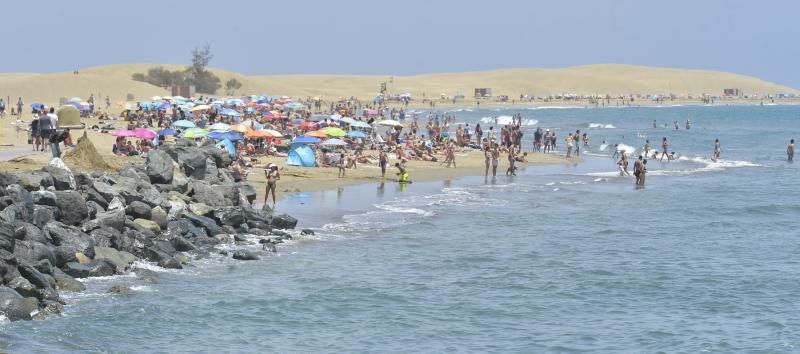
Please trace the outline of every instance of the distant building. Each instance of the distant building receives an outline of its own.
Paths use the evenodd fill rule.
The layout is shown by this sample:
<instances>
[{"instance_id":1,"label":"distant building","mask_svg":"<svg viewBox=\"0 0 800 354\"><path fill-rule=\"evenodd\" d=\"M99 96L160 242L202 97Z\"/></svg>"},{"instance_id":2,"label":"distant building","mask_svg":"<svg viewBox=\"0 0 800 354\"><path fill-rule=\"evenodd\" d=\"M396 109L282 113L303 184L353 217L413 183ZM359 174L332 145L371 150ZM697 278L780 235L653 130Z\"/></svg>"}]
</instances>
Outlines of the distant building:
<instances>
[{"instance_id":1,"label":"distant building","mask_svg":"<svg viewBox=\"0 0 800 354\"><path fill-rule=\"evenodd\" d=\"M736 88L731 88L729 89L723 89L723 96L728 97L737 97L741 96L741 92L740 89Z\"/></svg>"},{"instance_id":2,"label":"distant building","mask_svg":"<svg viewBox=\"0 0 800 354\"><path fill-rule=\"evenodd\" d=\"M490 98L492 95L492 89L490 88L475 88L474 91L474 97L477 98Z\"/></svg>"},{"instance_id":3,"label":"distant building","mask_svg":"<svg viewBox=\"0 0 800 354\"><path fill-rule=\"evenodd\" d=\"M173 85L171 88L171 95L174 96L180 96L188 98L193 97L194 97L195 93L195 86L193 85Z\"/></svg>"}]
</instances>

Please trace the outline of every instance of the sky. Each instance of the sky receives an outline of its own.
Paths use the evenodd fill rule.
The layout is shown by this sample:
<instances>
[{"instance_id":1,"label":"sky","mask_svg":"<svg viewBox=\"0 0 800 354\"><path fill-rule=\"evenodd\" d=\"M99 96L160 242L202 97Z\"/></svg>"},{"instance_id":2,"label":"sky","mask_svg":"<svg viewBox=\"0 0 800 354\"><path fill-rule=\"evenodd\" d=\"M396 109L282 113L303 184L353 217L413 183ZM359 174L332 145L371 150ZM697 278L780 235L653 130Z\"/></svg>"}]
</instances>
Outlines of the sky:
<instances>
[{"instance_id":1,"label":"sky","mask_svg":"<svg viewBox=\"0 0 800 354\"><path fill-rule=\"evenodd\" d=\"M0 72L56 72L100 65L143 62L189 64L191 49L208 43L215 54L210 66L248 74L360 74L403 75L527 67L556 68L587 64L610 63L728 71L800 88L800 70L794 70L800 50L795 40L800 30L795 18L800 11L800 1L648 1L532 1L383 0L287 1L177 1L163 0L109 1L86 0L70 1L6 1L0 8L4 49L0 55Z\"/></svg>"}]
</instances>

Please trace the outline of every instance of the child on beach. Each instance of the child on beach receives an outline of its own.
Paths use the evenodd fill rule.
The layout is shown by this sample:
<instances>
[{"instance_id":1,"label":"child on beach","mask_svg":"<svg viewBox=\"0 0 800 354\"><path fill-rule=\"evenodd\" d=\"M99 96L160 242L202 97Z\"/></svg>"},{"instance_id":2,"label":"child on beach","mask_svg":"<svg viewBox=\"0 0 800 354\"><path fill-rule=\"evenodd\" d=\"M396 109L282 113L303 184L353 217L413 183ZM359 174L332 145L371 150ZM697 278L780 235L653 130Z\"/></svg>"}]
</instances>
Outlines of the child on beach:
<instances>
[{"instance_id":1,"label":"child on beach","mask_svg":"<svg viewBox=\"0 0 800 354\"><path fill-rule=\"evenodd\" d=\"M338 162L337 160L338 174L339 179L340 178L344 178L345 177L347 162L347 158L344 153L340 153L340 157Z\"/></svg>"},{"instance_id":2,"label":"child on beach","mask_svg":"<svg viewBox=\"0 0 800 354\"><path fill-rule=\"evenodd\" d=\"M399 177L398 182L401 183L410 183L409 176L406 169L404 165L400 163L396 163L395 166L398 170L399 171L397 174Z\"/></svg>"}]
</instances>

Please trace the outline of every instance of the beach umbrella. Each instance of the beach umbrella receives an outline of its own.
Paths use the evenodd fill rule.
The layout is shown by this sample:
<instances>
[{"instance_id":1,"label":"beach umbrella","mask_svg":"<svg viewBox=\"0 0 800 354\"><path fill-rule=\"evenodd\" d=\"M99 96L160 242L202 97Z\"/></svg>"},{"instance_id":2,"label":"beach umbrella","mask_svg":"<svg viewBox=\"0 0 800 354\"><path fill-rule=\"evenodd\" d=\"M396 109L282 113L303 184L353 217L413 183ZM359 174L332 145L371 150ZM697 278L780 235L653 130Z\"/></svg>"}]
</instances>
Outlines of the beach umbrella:
<instances>
[{"instance_id":1,"label":"beach umbrella","mask_svg":"<svg viewBox=\"0 0 800 354\"><path fill-rule=\"evenodd\" d=\"M231 131L235 131L243 134L253 129L248 126L240 124L236 124L234 125L229 126L228 130Z\"/></svg>"},{"instance_id":2,"label":"beach umbrella","mask_svg":"<svg viewBox=\"0 0 800 354\"><path fill-rule=\"evenodd\" d=\"M329 139L322 142L321 145L330 146L343 146L347 145L347 143L340 139L339 139L333 138L335 139Z\"/></svg>"},{"instance_id":3,"label":"beach umbrella","mask_svg":"<svg viewBox=\"0 0 800 354\"><path fill-rule=\"evenodd\" d=\"M211 130L220 131L226 131L229 129L230 125L225 123L218 122L208 127L207 128Z\"/></svg>"},{"instance_id":4,"label":"beach umbrella","mask_svg":"<svg viewBox=\"0 0 800 354\"><path fill-rule=\"evenodd\" d=\"M160 110L164 110L171 109L173 106L169 103L160 103L162 104L158 104L157 108Z\"/></svg>"},{"instance_id":5,"label":"beach umbrella","mask_svg":"<svg viewBox=\"0 0 800 354\"><path fill-rule=\"evenodd\" d=\"M272 112L268 114L263 116L266 119L279 119L287 117L283 114L274 112Z\"/></svg>"},{"instance_id":6,"label":"beach umbrella","mask_svg":"<svg viewBox=\"0 0 800 354\"><path fill-rule=\"evenodd\" d=\"M37 110L39 110L43 108L44 106L44 104L40 103L33 103L32 105L31 103L31 108Z\"/></svg>"},{"instance_id":7,"label":"beach umbrella","mask_svg":"<svg viewBox=\"0 0 800 354\"><path fill-rule=\"evenodd\" d=\"M275 137L279 138L283 137L283 134L279 132L272 130L266 129L262 129L264 130L253 130L249 131L244 135L248 138L266 138Z\"/></svg>"},{"instance_id":8,"label":"beach umbrella","mask_svg":"<svg viewBox=\"0 0 800 354\"><path fill-rule=\"evenodd\" d=\"M215 146L220 149L222 149L222 146L226 148L230 156L235 159L236 157L236 150L235 146L231 140L227 139L223 139L223 140L216 144Z\"/></svg>"},{"instance_id":9,"label":"beach umbrella","mask_svg":"<svg viewBox=\"0 0 800 354\"><path fill-rule=\"evenodd\" d=\"M333 127L330 127L319 130L329 136L337 137L341 137L346 136L346 132L343 130L339 128Z\"/></svg>"},{"instance_id":10,"label":"beach umbrella","mask_svg":"<svg viewBox=\"0 0 800 354\"><path fill-rule=\"evenodd\" d=\"M342 116L338 114L334 114L329 117L329 118L333 120L337 121L342 119Z\"/></svg>"},{"instance_id":11,"label":"beach umbrella","mask_svg":"<svg viewBox=\"0 0 800 354\"><path fill-rule=\"evenodd\" d=\"M207 110L211 108L211 106L205 105L197 105L190 110L193 112L201 112Z\"/></svg>"},{"instance_id":12,"label":"beach umbrella","mask_svg":"<svg viewBox=\"0 0 800 354\"><path fill-rule=\"evenodd\" d=\"M245 139L241 135L235 132L216 131L208 133L207 137L208 137L215 140L222 140L227 139L231 141L239 141Z\"/></svg>"},{"instance_id":13,"label":"beach umbrella","mask_svg":"<svg viewBox=\"0 0 800 354\"><path fill-rule=\"evenodd\" d=\"M73 97L68 100L68 103L81 102L83 101L81 97L75 96L77 97Z\"/></svg>"},{"instance_id":14,"label":"beach umbrella","mask_svg":"<svg viewBox=\"0 0 800 354\"><path fill-rule=\"evenodd\" d=\"M197 138L206 136L209 132L204 129L200 128L189 128L183 132L182 137L187 138Z\"/></svg>"},{"instance_id":15,"label":"beach umbrella","mask_svg":"<svg viewBox=\"0 0 800 354\"><path fill-rule=\"evenodd\" d=\"M225 102L227 105L236 106L244 106L245 104L245 102L241 99L230 99Z\"/></svg>"},{"instance_id":16,"label":"beach umbrella","mask_svg":"<svg viewBox=\"0 0 800 354\"><path fill-rule=\"evenodd\" d=\"M121 137L134 137L137 135L136 134L133 130L129 130L125 129L126 130L118 130L111 133L112 136Z\"/></svg>"},{"instance_id":17,"label":"beach umbrella","mask_svg":"<svg viewBox=\"0 0 800 354\"><path fill-rule=\"evenodd\" d=\"M298 136L290 143L295 144L315 144L320 142L322 141L318 138L310 136Z\"/></svg>"},{"instance_id":18,"label":"beach umbrella","mask_svg":"<svg viewBox=\"0 0 800 354\"><path fill-rule=\"evenodd\" d=\"M399 127L397 126L402 127L402 124L399 122L395 120L387 119L388 120L383 120L377 123L380 125L387 126Z\"/></svg>"},{"instance_id":19,"label":"beach umbrella","mask_svg":"<svg viewBox=\"0 0 800 354\"><path fill-rule=\"evenodd\" d=\"M347 136L353 138L366 138L366 134L360 131L352 131L348 133Z\"/></svg>"},{"instance_id":20,"label":"beach umbrella","mask_svg":"<svg viewBox=\"0 0 800 354\"><path fill-rule=\"evenodd\" d=\"M369 115L373 116L378 115L378 111L374 109L371 109L367 110L368 115Z\"/></svg>"},{"instance_id":21,"label":"beach umbrella","mask_svg":"<svg viewBox=\"0 0 800 354\"><path fill-rule=\"evenodd\" d=\"M175 130L170 128L165 128L167 129L163 129L158 132L158 135L162 135L166 136L171 135L176 135L179 133Z\"/></svg>"},{"instance_id":22,"label":"beach umbrella","mask_svg":"<svg viewBox=\"0 0 800 354\"><path fill-rule=\"evenodd\" d=\"M152 139L156 137L157 135L155 132L149 129L143 128L136 128L138 129L134 129L135 136L138 138L147 139Z\"/></svg>"},{"instance_id":23,"label":"beach umbrella","mask_svg":"<svg viewBox=\"0 0 800 354\"><path fill-rule=\"evenodd\" d=\"M317 129L317 123L308 121L307 121L300 124L300 127L304 129L315 130Z\"/></svg>"},{"instance_id":24,"label":"beach umbrella","mask_svg":"<svg viewBox=\"0 0 800 354\"><path fill-rule=\"evenodd\" d=\"M197 118L197 115L194 114L190 112L184 112L185 117L188 118L193 118L191 119Z\"/></svg>"},{"instance_id":25,"label":"beach umbrella","mask_svg":"<svg viewBox=\"0 0 800 354\"><path fill-rule=\"evenodd\" d=\"M352 124L357 121L354 118L350 117L343 117L345 118L341 118L341 121L346 123L348 124Z\"/></svg>"},{"instance_id":26,"label":"beach umbrella","mask_svg":"<svg viewBox=\"0 0 800 354\"><path fill-rule=\"evenodd\" d=\"M161 96L152 96L151 99L151 101L159 101L163 99Z\"/></svg>"},{"instance_id":27,"label":"beach umbrella","mask_svg":"<svg viewBox=\"0 0 800 354\"><path fill-rule=\"evenodd\" d=\"M351 124L352 127L361 128L371 128L371 127L368 123L360 121L357 121Z\"/></svg>"},{"instance_id":28,"label":"beach umbrella","mask_svg":"<svg viewBox=\"0 0 800 354\"><path fill-rule=\"evenodd\" d=\"M173 127L186 128L194 128L196 127L195 123L192 122L187 120L178 120L172 124Z\"/></svg>"},{"instance_id":29,"label":"beach umbrella","mask_svg":"<svg viewBox=\"0 0 800 354\"><path fill-rule=\"evenodd\" d=\"M329 136L323 132L319 130L314 131L308 132L303 135L308 136L319 138L326 138Z\"/></svg>"},{"instance_id":30,"label":"beach umbrella","mask_svg":"<svg viewBox=\"0 0 800 354\"><path fill-rule=\"evenodd\" d=\"M220 114L234 117L238 117L242 115L238 112L232 109L223 109L220 113Z\"/></svg>"}]
</instances>

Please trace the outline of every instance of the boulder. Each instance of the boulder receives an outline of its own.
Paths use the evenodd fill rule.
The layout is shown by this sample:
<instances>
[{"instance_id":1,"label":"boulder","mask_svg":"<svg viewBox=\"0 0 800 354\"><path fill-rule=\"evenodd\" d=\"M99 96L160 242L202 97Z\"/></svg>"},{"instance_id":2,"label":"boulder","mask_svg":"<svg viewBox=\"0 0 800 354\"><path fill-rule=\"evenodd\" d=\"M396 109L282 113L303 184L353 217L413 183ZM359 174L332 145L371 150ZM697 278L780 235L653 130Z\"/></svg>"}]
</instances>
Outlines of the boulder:
<instances>
[{"instance_id":1,"label":"boulder","mask_svg":"<svg viewBox=\"0 0 800 354\"><path fill-rule=\"evenodd\" d=\"M220 224L225 225L237 227L245 222L245 217L243 212L241 208L237 207L223 207L221 208L217 208L213 213L214 219L216 219Z\"/></svg>"},{"instance_id":2,"label":"boulder","mask_svg":"<svg viewBox=\"0 0 800 354\"><path fill-rule=\"evenodd\" d=\"M85 195L85 199L89 202L93 202L102 207L103 210L107 209L109 200L108 200L94 188L90 186L82 185L79 190Z\"/></svg>"},{"instance_id":3,"label":"boulder","mask_svg":"<svg viewBox=\"0 0 800 354\"><path fill-rule=\"evenodd\" d=\"M160 206L157 206L151 210L151 217L150 219L156 223L163 230L167 229L168 223L168 216L166 211Z\"/></svg>"},{"instance_id":4,"label":"boulder","mask_svg":"<svg viewBox=\"0 0 800 354\"><path fill-rule=\"evenodd\" d=\"M89 174L82 172L77 172L79 173L74 173L74 175L77 186L89 186L94 182L93 178Z\"/></svg>"},{"instance_id":5,"label":"boulder","mask_svg":"<svg viewBox=\"0 0 800 354\"><path fill-rule=\"evenodd\" d=\"M123 168L120 172L120 176L131 178L136 180L149 181L149 177L145 171L143 171L136 167L130 165Z\"/></svg>"},{"instance_id":6,"label":"boulder","mask_svg":"<svg viewBox=\"0 0 800 354\"><path fill-rule=\"evenodd\" d=\"M87 208L89 212L88 217L90 220L96 218L98 214L105 212L105 208L93 201L87 201Z\"/></svg>"},{"instance_id":7,"label":"boulder","mask_svg":"<svg viewBox=\"0 0 800 354\"><path fill-rule=\"evenodd\" d=\"M33 264L33 265L37 270L43 274L49 275L53 276L55 269L56 269L48 259L43 259L39 261Z\"/></svg>"},{"instance_id":8,"label":"boulder","mask_svg":"<svg viewBox=\"0 0 800 354\"><path fill-rule=\"evenodd\" d=\"M113 198L112 198L110 202L109 201L107 209L108 211L115 210L126 210L126 205L124 199L121 197L117 196Z\"/></svg>"},{"instance_id":9,"label":"boulder","mask_svg":"<svg viewBox=\"0 0 800 354\"><path fill-rule=\"evenodd\" d=\"M194 215L194 214L184 212L183 216L197 226L205 229L209 235L214 236L223 233L222 228L217 225L213 219L207 217Z\"/></svg>"},{"instance_id":10,"label":"boulder","mask_svg":"<svg viewBox=\"0 0 800 354\"><path fill-rule=\"evenodd\" d=\"M49 173L42 171L33 171L31 172L24 172L19 174L19 184L24 188L29 191L37 191L43 188L46 189L55 185L52 177Z\"/></svg>"},{"instance_id":11,"label":"boulder","mask_svg":"<svg viewBox=\"0 0 800 354\"><path fill-rule=\"evenodd\" d=\"M148 205L143 202L135 201L127 205L124 213L131 216L135 219L151 219L152 213L152 208Z\"/></svg>"},{"instance_id":12,"label":"boulder","mask_svg":"<svg viewBox=\"0 0 800 354\"><path fill-rule=\"evenodd\" d=\"M60 212L60 221L67 225L79 225L87 218L89 214L85 199L76 191L55 191L56 199L56 205Z\"/></svg>"},{"instance_id":13,"label":"boulder","mask_svg":"<svg viewBox=\"0 0 800 354\"><path fill-rule=\"evenodd\" d=\"M161 183L168 184L172 182L173 176L173 159L164 151L158 150L154 150L149 152L145 163L146 171L151 183Z\"/></svg>"},{"instance_id":14,"label":"boulder","mask_svg":"<svg viewBox=\"0 0 800 354\"><path fill-rule=\"evenodd\" d=\"M46 289L51 287L50 283L44 274L38 271L36 268L29 264L25 263L21 263L18 267L18 269L22 277L23 277L29 281L37 288L42 289Z\"/></svg>"},{"instance_id":15,"label":"boulder","mask_svg":"<svg viewBox=\"0 0 800 354\"><path fill-rule=\"evenodd\" d=\"M163 198L159 190L150 184L146 183L142 183L137 186L137 190L143 199L142 201L151 207L159 206L167 204L166 199Z\"/></svg>"},{"instance_id":16,"label":"boulder","mask_svg":"<svg viewBox=\"0 0 800 354\"><path fill-rule=\"evenodd\" d=\"M120 230L107 227L101 227L90 232L89 235L95 247L112 247L112 240L117 236L121 234Z\"/></svg>"},{"instance_id":17,"label":"boulder","mask_svg":"<svg viewBox=\"0 0 800 354\"><path fill-rule=\"evenodd\" d=\"M124 295L130 294L134 292L132 288L128 286L118 285L114 285L116 286L112 286L109 290L108 293Z\"/></svg>"},{"instance_id":18,"label":"boulder","mask_svg":"<svg viewBox=\"0 0 800 354\"><path fill-rule=\"evenodd\" d=\"M170 242L176 251L185 252L198 251L198 249L195 245L185 238L181 236L177 235L170 238Z\"/></svg>"},{"instance_id":19,"label":"boulder","mask_svg":"<svg viewBox=\"0 0 800 354\"><path fill-rule=\"evenodd\" d=\"M48 191L40 190L42 191L35 191L31 192L31 196L34 204L52 206L56 206L56 197L55 193Z\"/></svg>"},{"instance_id":20,"label":"boulder","mask_svg":"<svg viewBox=\"0 0 800 354\"><path fill-rule=\"evenodd\" d=\"M137 278L142 282L148 284L157 284L160 282L156 273L156 272L146 269L141 268L137 268L133 270L133 271Z\"/></svg>"},{"instance_id":21,"label":"boulder","mask_svg":"<svg viewBox=\"0 0 800 354\"><path fill-rule=\"evenodd\" d=\"M0 187L4 188L10 185L15 184L20 184L20 180L18 176L12 173L6 172L0 172Z\"/></svg>"},{"instance_id":22,"label":"boulder","mask_svg":"<svg viewBox=\"0 0 800 354\"><path fill-rule=\"evenodd\" d=\"M13 199L14 206L17 206L18 212L17 219L19 220L30 221L34 209L34 205L32 197L30 193L19 185L14 184L6 187L6 194Z\"/></svg>"},{"instance_id":23,"label":"boulder","mask_svg":"<svg viewBox=\"0 0 800 354\"><path fill-rule=\"evenodd\" d=\"M87 264L82 264L75 262L70 262L65 265L64 272L69 275L76 278L82 278L104 276L110 276L115 274L115 266L112 264L104 260L95 260Z\"/></svg>"},{"instance_id":24,"label":"boulder","mask_svg":"<svg viewBox=\"0 0 800 354\"><path fill-rule=\"evenodd\" d=\"M84 284L65 273L61 270L55 267L53 275L55 279L57 288L60 289L75 292L79 292L85 290L86 288Z\"/></svg>"},{"instance_id":25,"label":"boulder","mask_svg":"<svg viewBox=\"0 0 800 354\"><path fill-rule=\"evenodd\" d=\"M9 223L0 223L0 248L9 252L12 253L14 252L16 240L14 227Z\"/></svg>"},{"instance_id":26,"label":"boulder","mask_svg":"<svg viewBox=\"0 0 800 354\"><path fill-rule=\"evenodd\" d=\"M193 192L193 200L197 202L205 204L212 207L220 207L229 205L219 188L215 188L202 181L193 181L191 185Z\"/></svg>"},{"instance_id":27,"label":"boulder","mask_svg":"<svg viewBox=\"0 0 800 354\"><path fill-rule=\"evenodd\" d=\"M8 281L19 275L18 268L17 270L18 263L17 258L11 253L5 250L0 249L0 283Z\"/></svg>"},{"instance_id":28,"label":"boulder","mask_svg":"<svg viewBox=\"0 0 800 354\"><path fill-rule=\"evenodd\" d=\"M208 182L213 184L219 182L219 174L217 166L214 160L210 157L206 159L206 168L205 175L203 179Z\"/></svg>"},{"instance_id":29,"label":"boulder","mask_svg":"<svg viewBox=\"0 0 800 354\"><path fill-rule=\"evenodd\" d=\"M176 220L182 216L187 207L185 202L179 198L172 198L167 202L171 205L168 214L168 220Z\"/></svg>"},{"instance_id":30,"label":"boulder","mask_svg":"<svg viewBox=\"0 0 800 354\"><path fill-rule=\"evenodd\" d=\"M33 211L31 222L34 225L40 228L44 227L48 223L55 220L60 216L60 212L58 208L54 207L35 205Z\"/></svg>"},{"instance_id":31,"label":"boulder","mask_svg":"<svg viewBox=\"0 0 800 354\"><path fill-rule=\"evenodd\" d=\"M10 321L23 320L30 320L31 316L24 298L14 290L5 286L0 286L0 313L6 316Z\"/></svg>"},{"instance_id":32,"label":"boulder","mask_svg":"<svg viewBox=\"0 0 800 354\"><path fill-rule=\"evenodd\" d=\"M275 228L282 229L294 229L297 224L297 219L294 218L286 214L274 216L271 221L271 226Z\"/></svg>"},{"instance_id":33,"label":"boulder","mask_svg":"<svg viewBox=\"0 0 800 354\"><path fill-rule=\"evenodd\" d=\"M233 258L239 260L259 260L260 258L256 253L248 250L239 250L235 252L234 253L232 257Z\"/></svg>"},{"instance_id":34,"label":"boulder","mask_svg":"<svg viewBox=\"0 0 800 354\"><path fill-rule=\"evenodd\" d=\"M100 213L93 219L83 224L82 229L83 232L89 232L103 227L112 229L122 232L125 224L125 211L118 209Z\"/></svg>"},{"instance_id":35,"label":"boulder","mask_svg":"<svg viewBox=\"0 0 800 354\"><path fill-rule=\"evenodd\" d=\"M18 260L32 264L35 264L43 260L46 260L52 264L56 263L55 251L53 247L40 242L24 240L22 241L17 241L14 253Z\"/></svg>"},{"instance_id":36,"label":"boulder","mask_svg":"<svg viewBox=\"0 0 800 354\"><path fill-rule=\"evenodd\" d=\"M178 162L185 172L186 176L196 179L202 179L205 177L206 169L206 156L198 147L179 146L162 149L169 154L174 161Z\"/></svg>"},{"instance_id":37,"label":"boulder","mask_svg":"<svg viewBox=\"0 0 800 354\"><path fill-rule=\"evenodd\" d=\"M35 286L29 281L21 276L19 276L12 279L8 282L7 286L15 291L19 294L24 297L38 297L39 293Z\"/></svg>"},{"instance_id":38,"label":"boulder","mask_svg":"<svg viewBox=\"0 0 800 354\"><path fill-rule=\"evenodd\" d=\"M205 216L211 216L215 209L203 203L198 202L196 203L190 203L188 206L188 211L196 215Z\"/></svg>"},{"instance_id":39,"label":"boulder","mask_svg":"<svg viewBox=\"0 0 800 354\"><path fill-rule=\"evenodd\" d=\"M239 185L235 183L227 183L219 185L213 187L220 192L223 196L225 204L219 206L229 206L240 205Z\"/></svg>"},{"instance_id":40,"label":"boulder","mask_svg":"<svg viewBox=\"0 0 800 354\"><path fill-rule=\"evenodd\" d=\"M315 232L313 230L309 229L302 229L301 231L301 235L315 235Z\"/></svg>"},{"instance_id":41,"label":"boulder","mask_svg":"<svg viewBox=\"0 0 800 354\"><path fill-rule=\"evenodd\" d=\"M18 240L22 240L35 241L43 243L50 243L51 241L45 238L44 234L39 228L32 224L24 222L19 222L15 224L15 238Z\"/></svg>"},{"instance_id":42,"label":"boulder","mask_svg":"<svg viewBox=\"0 0 800 354\"><path fill-rule=\"evenodd\" d=\"M44 226L43 230L53 241L56 246L55 251L55 265L60 267L69 262L77 262L76 253L83 253L88 255L92 254L93 243L91 237L74 227L64 225L57 222L51 222Z\"/></svg>"},{"instance_id":43,"label":"boulder","mask_svg":"<svg viewBox=\"0 0 800 354\"><path fill-rule=\"evenodd\" d=\"M143 219L136 219L132 222L147 230L155 234L158 234L161 230L159 225L158 224L151 220Z\"/></svg>"},{"instance_id":44,"label":"boulder","mask_svg":"<svg viewBox=\"0 0 800 354\"><path fill-rule=\"evenodd\" d=\"M240 196L245 198L249 203L253 203L256 200L257 196L257 192L253 186L248 183L239 183L238 186L238 191Z\"/></svg>"},{"instance_id":45,"label":"boulder","mask_svg":"<svg viewBox=\"0 0 800 354\"><path fill-rule=\"evenodd\" d=\"M108 204L113 198L118 196L118 192L110 185L104 182L97 181L92 184L92 188L101 196L105 199Z\"/></svg>"},{"instance_id":46,"label":"boulder","mask_svg":"<svg viewBox=\"0 0 800 354\"><path fill-rule=\"evenodd\" d=\"M119 251L109 247L96 247L94 249L95 255L94 260L104 260L114 265L116 272L121 273L127 270L130 265L138 259L137 257L130 253L123 251Z\"/></svg>"},{"instance_id":47,"label":"boulder","mask_svg":"<svg viewBox=\"0 0 800 354\"><path fill-rule=\"evenodd\" d=\"M73 189L77 186L75 186L74 176L70 170L49 165L42 170L48 173L52 177L54 186L56 190L61 191Z\"/></svg>"},{"instance_id":48,"label":"boulder","mask_svg":"<svg viewBox=\"0 0 800 354\"><path fill-rule=\"evenodd\" d=\"M132 253L136 247L135 243L136 235L137 231L133 230L127 230L122 233L116 234L112 237L111 242L111 247L117 250Z\"/></svg>"}]
</instances>

